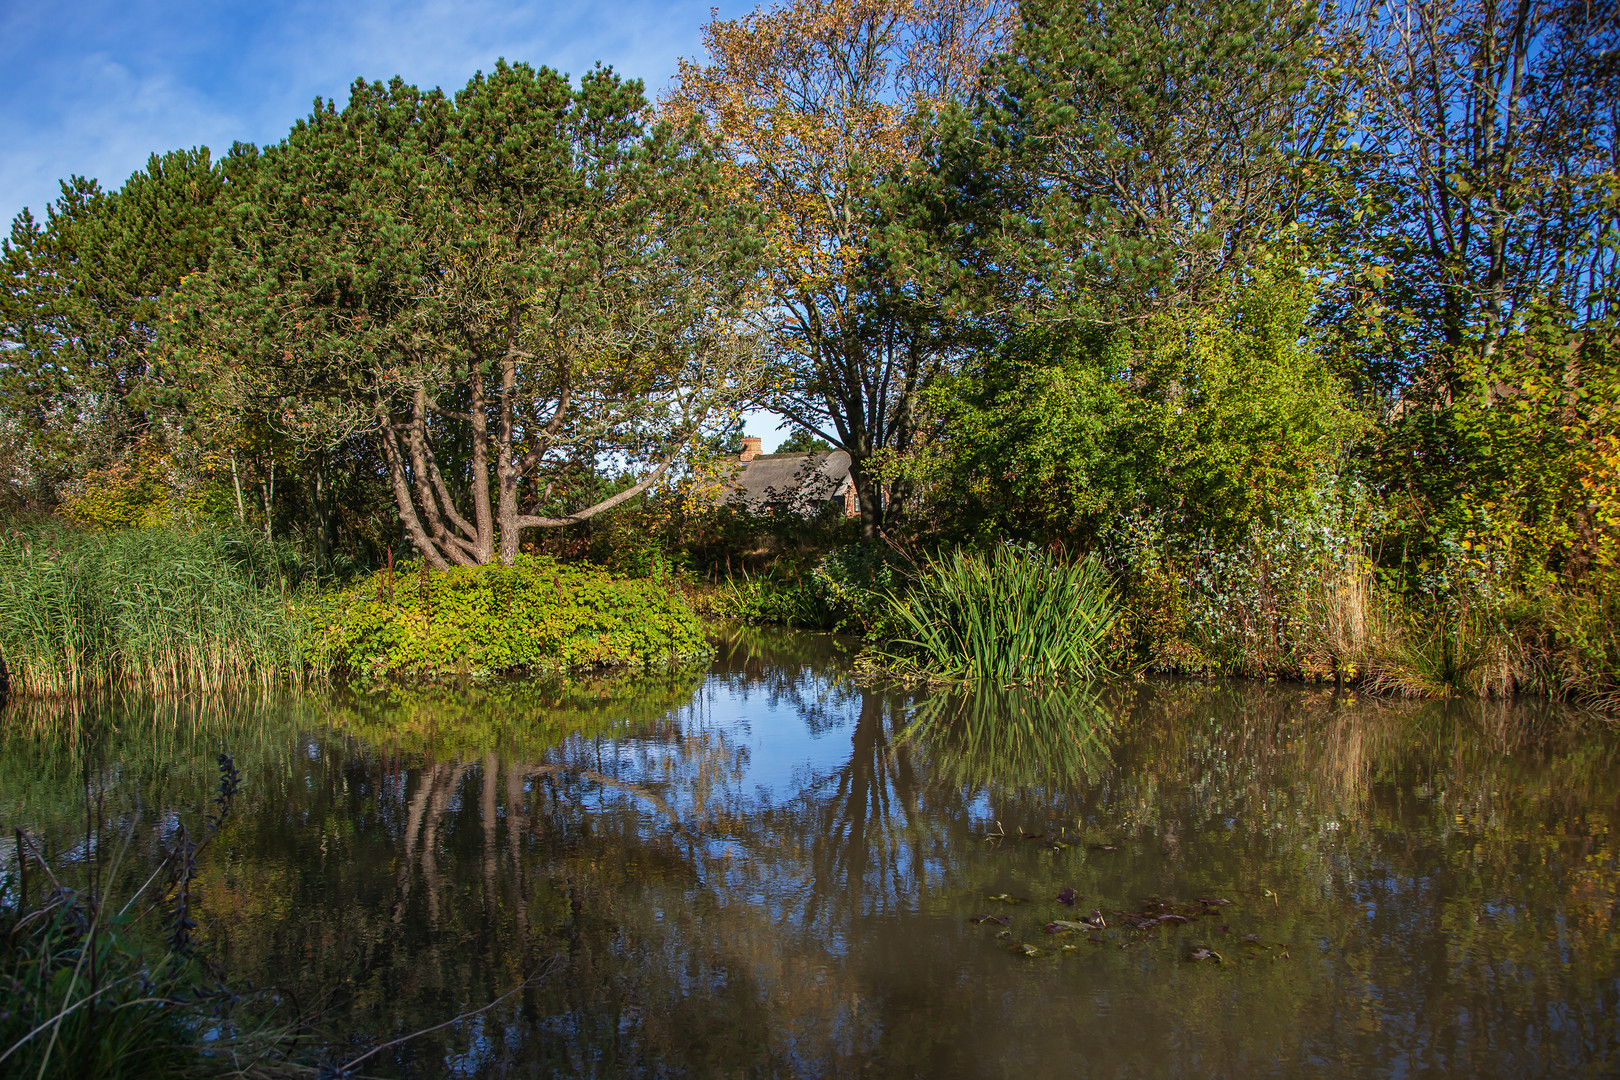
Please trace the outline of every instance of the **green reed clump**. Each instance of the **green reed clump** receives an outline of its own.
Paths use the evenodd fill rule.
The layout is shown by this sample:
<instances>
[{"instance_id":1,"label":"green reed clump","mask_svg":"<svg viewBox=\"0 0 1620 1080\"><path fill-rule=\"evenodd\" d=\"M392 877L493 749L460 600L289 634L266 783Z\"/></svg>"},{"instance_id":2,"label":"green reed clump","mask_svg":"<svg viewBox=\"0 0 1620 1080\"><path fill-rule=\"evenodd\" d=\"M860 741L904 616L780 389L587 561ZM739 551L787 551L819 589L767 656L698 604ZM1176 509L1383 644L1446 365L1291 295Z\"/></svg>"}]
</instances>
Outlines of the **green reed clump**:
<instances>
[{"instance_id":1,"label":"green reed clump","mask_svg":"<svg viewBox=\"0 0 1620 1080\"><path fill-rule=\"evenodd\" d=\"M303 677L311 636L307 622L293 598L293 575L287 554L250 533L220 530L192 532L173 528L141 528L108 533L54 529L0 535L0 652L9 666L13 693L48 697L106 686L164 692L184 688L216 689L239 682L266 684Z\"/></svg>"},{"instance_id":2,"label":"green reed clump","mask_svg":"<svg viewBox=\"0 0 1620 1080\"><path fill-rule=\"evenodd\" d=\"M922 564L903 598L890 594L894 625L901 636L883 654L898 671L951 679L985 679L1008 683L1059 676L1088 675L1103 671L1108 639L1118 610L1106 573L1094 558L1066 561L1005 544L988 555L960 550Z\"/></svg>"}]
</instances>

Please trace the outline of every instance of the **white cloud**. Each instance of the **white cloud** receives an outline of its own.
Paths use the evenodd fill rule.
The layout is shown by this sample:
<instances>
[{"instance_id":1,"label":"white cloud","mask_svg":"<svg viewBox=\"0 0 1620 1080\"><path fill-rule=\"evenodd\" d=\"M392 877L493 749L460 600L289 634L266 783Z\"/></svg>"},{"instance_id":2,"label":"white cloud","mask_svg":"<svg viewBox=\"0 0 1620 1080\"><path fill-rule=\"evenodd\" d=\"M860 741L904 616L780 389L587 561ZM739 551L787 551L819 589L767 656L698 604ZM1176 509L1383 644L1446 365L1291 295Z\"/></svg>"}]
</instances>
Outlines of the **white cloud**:
<instances>
[{"instance_id":1,"label":"white cloud","mask_svg":"<svg viewBox=\"0 0 1620 1080\"><path fill-rule=\"evenodd\" d=\"M236 118L166 75L140 77L108 55L91 55L57 68L52 92L36 100L34 113L6 107L0 114L0 142L8 148L0 162L0 205L14 213L27 204L42 218L44 207L57 195L58 181L76 173L100 179L105 187L117 187L153 153L196 145L228 146Z\"/></svg>"}]
</instances>

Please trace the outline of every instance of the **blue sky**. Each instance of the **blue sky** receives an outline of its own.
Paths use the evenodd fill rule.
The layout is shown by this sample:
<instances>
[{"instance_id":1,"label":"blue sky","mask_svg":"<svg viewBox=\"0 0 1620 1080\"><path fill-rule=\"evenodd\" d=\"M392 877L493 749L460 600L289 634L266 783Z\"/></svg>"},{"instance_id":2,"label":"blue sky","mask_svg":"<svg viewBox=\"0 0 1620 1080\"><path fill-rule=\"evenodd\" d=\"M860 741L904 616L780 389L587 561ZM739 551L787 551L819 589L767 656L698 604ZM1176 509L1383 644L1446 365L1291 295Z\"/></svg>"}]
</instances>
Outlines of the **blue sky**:
<instances>
[{"instance_id":1,"label":"blue sky","mask_svg":"<svg viewBox=\"0 0 1620 1080\"><path fill-rule=\"evenodd\" d=\"M679 57L700 55L700 30L714 5L727 17L743 14L754 4L705 0L552 0L457 0L318 2L287 0L219 4L146 0L132 2L0 0L0 208L7 224L26 205L40 218L64 177L80 173L115 189L154 152L205 144L219 154L235 140L264 144L279 140L318 95L343 101L354 78L386 79L398 73L409 82L453 91L501 57L557 68L577 76L599 61L644 82L655 97L673 76ZM770 418L753 416L746 427L776 445Z\"/></svg>"}]
</instances>

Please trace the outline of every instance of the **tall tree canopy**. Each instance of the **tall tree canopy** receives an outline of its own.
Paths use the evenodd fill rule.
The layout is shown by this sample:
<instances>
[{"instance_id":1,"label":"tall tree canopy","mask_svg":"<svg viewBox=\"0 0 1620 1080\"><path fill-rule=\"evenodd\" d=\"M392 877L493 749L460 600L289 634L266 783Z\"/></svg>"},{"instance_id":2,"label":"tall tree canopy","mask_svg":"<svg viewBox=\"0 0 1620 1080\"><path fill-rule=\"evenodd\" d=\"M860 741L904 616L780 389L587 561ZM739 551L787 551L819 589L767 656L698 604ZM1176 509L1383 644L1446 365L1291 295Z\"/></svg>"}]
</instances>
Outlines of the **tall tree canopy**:
<instances>
[{"instance_id":1,"label":"tall tree canopy","mask_svg":"<svg viewBox=\"0 0 1620 1080\"><path fill-rule=\"evenodd\" d=\"M981 311L1115 323L1220 291L1291 219L1299 192L1299 159L1329 130L1321 107L1306 94L1322 53L1314 6L1294 0L1249 0L1221 5L1123 0L1025 0L1010 46L987 64L987 92L949 116L940 131L929 203L929 184L915 185L911 215L937 233L947 258L933 272L975 293Z\"/></svg>"},{"instance_id":2,"label":"tall tree canopy","mask_svg":"<svg viewBox=\"0 0 1620 1080\"><path fill-rule=\"evenodd\" d=\"M1461 390L1469 356L1490 354L1524 330L1526 314L1556 310L1567 325L1597 324L1613 315L1620 229L1620 6L1612 0L1378 0L1345 12L1338 25L1349 50L1355 91L1345 140L1321 179L1309 218L1331 280L1323 322L1343 327L1344 366L1368 394L1450 400Z\"/></svg>"},{"instance_id":3,"label":"tall tree canopy","mask_svg":"<svg viewBox=\"0 0 1620 1080\"><path fill-rule=\"evenodd\" d=\"M764 405L849 453L866 535L870 537L897 505L871 471L872 460L883 451L905 452L915 433L918 396L940 369L945 355L928 312L909 302L909 281L892 273L876 239L882 217L881 184L903 174L923 150L931 116L975 86L981 62L1002 40L1011 6L991 0L793 0L737 21L717 20L704 29L707 63L682 61L678 85L666 105L675 117L696 116L727 157L738 189L763 206L775 244L768 274L771 303L764 316L774 367Z\"/></svg>"},{"instance_id":4,"label":"tall tree canopy","mask_svg":"<svg viewBox=\"0 0 1620 1080\"><path fill-rule=\"evenodd\" d=\"M76 176L62 183L61 196L48 208L43 225L25 211L16 218L0 252L0 385L8 421L58 467L78 470L101 465L149 422L153 405L152 346L165 320L164 295L189 274L205 269L227 186L240 176L246 156L241 150L216 163L206 148L155 155L116 192L106 192L95 181Z\"/></svg>"},{"instance_id":5,"label":"tall tree canopy","mask_svg":"<svg viewBox=\"0 0 1620 1080\"><path fill-rule=\"evenodd\" d=\"M515 559L523 529L582 521L645 490L665 474L678 452L750 387L752 361L739 335L761 250L747 205L726 197L713 156L691 132L647 122L641 86L598 68L574 86L558 72L502 63L452 98L394 82L355 85L346 109L324 102L280 144L266 150L254 183L234 207L228 236L208 273L187 285L188 318L178 338L195 374L228 380L236 397L304 446L331 444L359 432L377 439L406 535L435 567ZM608 499L558 515L538 512L533 495L548 472L582 459L641 470L636 482Z\"/></svg>"}]
</instances>

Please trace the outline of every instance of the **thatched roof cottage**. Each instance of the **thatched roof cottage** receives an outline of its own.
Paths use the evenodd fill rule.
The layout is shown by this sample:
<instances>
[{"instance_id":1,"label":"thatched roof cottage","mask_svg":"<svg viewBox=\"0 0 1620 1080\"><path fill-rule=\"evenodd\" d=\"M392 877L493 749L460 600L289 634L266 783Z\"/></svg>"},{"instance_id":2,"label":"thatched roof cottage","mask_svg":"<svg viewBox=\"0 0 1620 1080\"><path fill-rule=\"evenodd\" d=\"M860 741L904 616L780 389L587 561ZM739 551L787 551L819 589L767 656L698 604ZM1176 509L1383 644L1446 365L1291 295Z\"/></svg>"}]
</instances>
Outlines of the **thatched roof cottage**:
<instances>
[{"instance_id":1,"label":"thatched roof cottage","mask_svg":"<svg viewBox=\"0 0 1620 1080\"><path fill-rule=\"evenodd\" d=\"M716 501L723 503L737 503L754 512L775 511L811 516L831 504L847 516L858 515L859 506L849 473L850 455L841 450L804 453L762 454L762 439L745 436L741 454L722 476L722 487Z\"/></svg>"}]
</instances>

